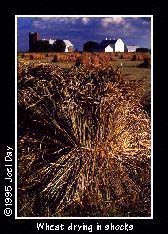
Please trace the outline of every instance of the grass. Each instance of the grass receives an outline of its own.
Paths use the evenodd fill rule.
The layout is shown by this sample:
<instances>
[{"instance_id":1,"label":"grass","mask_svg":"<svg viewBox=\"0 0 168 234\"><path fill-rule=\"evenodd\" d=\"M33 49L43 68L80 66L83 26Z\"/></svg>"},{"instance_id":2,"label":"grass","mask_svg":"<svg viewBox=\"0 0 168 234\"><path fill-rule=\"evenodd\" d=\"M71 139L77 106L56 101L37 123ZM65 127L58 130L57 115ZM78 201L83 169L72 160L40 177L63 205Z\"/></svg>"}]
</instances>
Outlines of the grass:
<instances>
[{"instance_id":1,"label":"grass","mask_svg":"<svg viewBox=\"0 0 168 234\"><path fill-rule=\"evenodd\" d=\"M126 80L144 80L144 86L142 92L142 96L144 96L149 95L149 99L150 99L150 95L149 94L151 90L151 69L147 68L145 68L137 67L143 62L141 61L135 61L119 59L120 60L114 61L111 62L111 63L114 68L121 65L121 61L123 65L122 71L123 79Z\"/></svg>"}]
</instances>

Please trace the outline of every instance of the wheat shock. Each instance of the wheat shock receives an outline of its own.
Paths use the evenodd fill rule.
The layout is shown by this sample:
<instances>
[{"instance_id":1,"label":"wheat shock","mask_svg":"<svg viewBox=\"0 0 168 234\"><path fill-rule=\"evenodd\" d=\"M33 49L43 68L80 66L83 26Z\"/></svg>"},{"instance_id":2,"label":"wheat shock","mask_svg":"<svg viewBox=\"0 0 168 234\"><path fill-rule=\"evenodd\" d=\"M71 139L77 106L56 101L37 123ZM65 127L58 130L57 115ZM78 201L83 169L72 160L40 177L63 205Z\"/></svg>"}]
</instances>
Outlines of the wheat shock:
<instances>
[{"instance_id":1,"label":"wheat shock","mask_svg":"<svg viewBox=\"0 0 168 234\"><path fill-rule=\"evenodd\" d=\"M18 211L20 217L39 217L64 217L149 217L151 212L151 160L150 141L151 123L149 114L142 105L142 92L144 85L142 81L126 80L118 81L118 74L111 65L99 67L91 65L87 66L82 65L64 69L53 63L30 63L22 60L18 66L18 167ZM82 225L78 226L70 225L69 229L76 230L81 230L92 227Z\"/></svg>"}]
</instances>

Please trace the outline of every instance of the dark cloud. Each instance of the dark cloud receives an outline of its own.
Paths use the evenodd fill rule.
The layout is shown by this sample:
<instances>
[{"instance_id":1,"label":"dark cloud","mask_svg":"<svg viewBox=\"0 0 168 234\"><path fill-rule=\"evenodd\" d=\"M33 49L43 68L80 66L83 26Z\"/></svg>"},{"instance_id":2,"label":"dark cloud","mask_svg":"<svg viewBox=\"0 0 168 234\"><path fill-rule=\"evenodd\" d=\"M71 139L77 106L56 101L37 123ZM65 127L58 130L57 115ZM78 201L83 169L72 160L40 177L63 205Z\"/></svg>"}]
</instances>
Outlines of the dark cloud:
<instances>
[{"instance_id":1,"label":"dark cloud","mask_svg":"<svg viewBox=\"0 0 168 234\"><path fill-rule=\"evenodd\" d=\"M127 45L132 44L150 48L151 34L150 30L151 24L151 17L88 17L51 17L18 17L18 51L24 51L28 50L28 34L30 31L39 32L42 39L43 38L67 39L71 40L75 47L75 48L82 49L84 43L89 40L100 41L107 37L118 37L122 38Z\"/></svg>"}]
</instances>

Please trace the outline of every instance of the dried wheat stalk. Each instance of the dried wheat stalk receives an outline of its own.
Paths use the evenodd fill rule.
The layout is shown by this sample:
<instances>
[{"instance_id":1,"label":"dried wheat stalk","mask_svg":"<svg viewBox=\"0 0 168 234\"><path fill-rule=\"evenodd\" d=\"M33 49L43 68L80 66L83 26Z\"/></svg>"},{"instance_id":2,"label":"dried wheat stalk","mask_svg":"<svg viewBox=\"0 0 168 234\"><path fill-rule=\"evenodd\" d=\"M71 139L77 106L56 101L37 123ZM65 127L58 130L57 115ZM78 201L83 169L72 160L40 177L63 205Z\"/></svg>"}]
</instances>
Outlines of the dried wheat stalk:
<instances>
[{"instance_id":1,"label":"dried wheat stalk","mask_svg":"<svg viewBox=\"0 0 168 234\"><path fill-rule=\"evenodd\" d=\"M116 81L116 74L112 67L78 66L67 70L61 69L53 64L39 64L19 63L18 68L18 121L19 125L18 154L18 181L19 215L24 216L144 216L150 216L150 119L148 115L142 108L140 100L139 87L133 82Z\"/></svg>"}]
</instances>

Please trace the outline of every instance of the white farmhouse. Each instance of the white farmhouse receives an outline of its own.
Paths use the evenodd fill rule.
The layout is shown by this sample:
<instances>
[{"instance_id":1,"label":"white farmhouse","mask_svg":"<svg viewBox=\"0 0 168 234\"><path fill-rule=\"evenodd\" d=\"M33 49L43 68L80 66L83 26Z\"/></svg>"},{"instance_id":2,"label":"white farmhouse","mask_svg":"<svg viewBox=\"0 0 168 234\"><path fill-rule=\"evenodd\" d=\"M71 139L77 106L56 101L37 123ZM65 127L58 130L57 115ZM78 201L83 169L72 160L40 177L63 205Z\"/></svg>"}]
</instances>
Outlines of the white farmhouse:
<instances>
[{"instance_id":1,"label":"white farmhouse","mask_svg":"<svg viewBox=\"0 0 168 234\"><path fill-rule=\"evenodd\" d=\"M101 45L103 48L104 46L104 51L107 52L125 52L125 45L123 41L121 41L123 40L119 38L117 39L107 39L106 37L106 40L102 40Z\"/></svg>"},{"instance_id":2,"label":"white farmhouse","mask_svg":"<svg viewBox=\"0 0 168 234\"><path fill-rule=\"evenodd\" d=\"M116 52L125 52L124 47L125 49L124 42L120 39L118 38L115 43L114 46L115 49L113 50Z\"/></svg>"}]
</instances>

